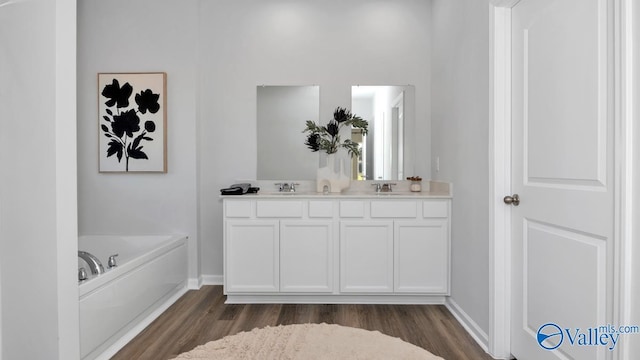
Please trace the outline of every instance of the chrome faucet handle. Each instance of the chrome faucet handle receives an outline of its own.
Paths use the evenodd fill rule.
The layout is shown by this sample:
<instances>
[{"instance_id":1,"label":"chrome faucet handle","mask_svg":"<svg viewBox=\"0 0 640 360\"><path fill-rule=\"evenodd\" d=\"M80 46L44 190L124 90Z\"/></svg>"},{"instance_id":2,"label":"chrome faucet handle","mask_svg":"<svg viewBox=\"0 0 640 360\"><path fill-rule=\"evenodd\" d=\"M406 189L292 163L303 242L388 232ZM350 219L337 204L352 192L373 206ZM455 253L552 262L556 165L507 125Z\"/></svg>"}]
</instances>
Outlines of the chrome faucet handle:
<instances>
[{"instance_id":1,"label":"chrome faucet handle","mask_svg":"<svg viewBox=\"0 0 640 360\"><path fill-rule=\"evenodd\" d=\"M279 182L281 183L274 183L274 185L278 186L278 191L281 192L283 191L283 186L287 184L285 183Z\"/></svg>"},{"instance_id":2,"label":"chrome faucet handle","mask_svg":"<svg viewBox=\"0 0 640 360\"><path fill-rule=\"evenodd\" d=\"M375 186L375 190L376 192L380 192L382 189L382 184L380 183L372 183L371 186Z\"/></svg>"},{"instance_id":3,"label":"chrome faucet handle","mask_svg":"<svg viewBox=\"0 0 640 360\"><path fill-rule=\"evenodd\" d=\"M119 256L119 254L116 254L109 256L108 261L108 268L112 268L117 266L117 265L115 257Z\"/></svg>"},{"instance_id":4,"label":"chrome faucet handle","mask_svg":"<svg viewBox=\"0 0 640 360\"><path fill-rule=\"evenodd\" d=\"M289 191L291 192L295 192L296 190L296 186L301 184L292 182L290 183L290 187Z\"/></svg>"}]
</instances>

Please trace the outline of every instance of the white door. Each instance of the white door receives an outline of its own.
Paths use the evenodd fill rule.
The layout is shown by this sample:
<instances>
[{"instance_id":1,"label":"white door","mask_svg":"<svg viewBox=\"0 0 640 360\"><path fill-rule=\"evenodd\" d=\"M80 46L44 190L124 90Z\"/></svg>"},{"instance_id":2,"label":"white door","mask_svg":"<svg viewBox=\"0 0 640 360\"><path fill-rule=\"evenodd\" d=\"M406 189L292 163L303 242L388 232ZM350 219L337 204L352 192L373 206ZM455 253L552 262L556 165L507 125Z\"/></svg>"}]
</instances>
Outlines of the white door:
<instances>
[{"instance_id":1,"label":"white door","mask_svg":"<svg viewBox=\"0 0 640 360\"><path fill-rule=\"evenodd\" d=\"M575 359L605 359L614 345L608 336L592 331L601 325L612 324L613 192L613 135L612 0L520 0L512 10L512 190L519 195L520 205L512 207L512 353L518 360Z\"/></svg>"}]
</instances>

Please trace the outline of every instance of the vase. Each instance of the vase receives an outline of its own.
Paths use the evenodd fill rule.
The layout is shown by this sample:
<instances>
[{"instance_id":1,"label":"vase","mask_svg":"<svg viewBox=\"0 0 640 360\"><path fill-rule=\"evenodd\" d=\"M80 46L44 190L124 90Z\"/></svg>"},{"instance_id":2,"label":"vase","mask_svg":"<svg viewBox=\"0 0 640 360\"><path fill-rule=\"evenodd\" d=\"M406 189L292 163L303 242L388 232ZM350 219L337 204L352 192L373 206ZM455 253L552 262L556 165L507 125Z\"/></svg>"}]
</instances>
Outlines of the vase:
<instances>
[{"instance_id":1,"label":"vase","mask_svg":"<svg viewBox=\"0 0 640 360\"><path fill-rule=\"evenodd\" d=\"M317 171L317 192L330 193L339 193L350 186L350 177L345 173L344 160L338 157L337 154L327 154L325 166L321 166Z\"/></svg>"},{"instance_id":2,"label":"vase","mask_svg":"<svg viewBox=\"0 0 640 360\"><path fill-rule=\"evenodd\" d=\"M410 186L410 191L413 192L421 192L422 190L421 181L413 180L412 179Z\"/></svg>"}]
</instances>

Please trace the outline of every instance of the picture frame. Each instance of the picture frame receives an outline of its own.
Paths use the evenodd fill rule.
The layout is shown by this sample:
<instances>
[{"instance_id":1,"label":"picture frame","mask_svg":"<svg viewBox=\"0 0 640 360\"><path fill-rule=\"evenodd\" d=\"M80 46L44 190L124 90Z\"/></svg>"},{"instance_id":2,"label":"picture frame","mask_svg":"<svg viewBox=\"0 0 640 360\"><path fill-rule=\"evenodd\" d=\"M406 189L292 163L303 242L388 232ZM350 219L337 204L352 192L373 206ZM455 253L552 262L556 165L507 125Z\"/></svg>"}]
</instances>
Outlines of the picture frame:
<instances>
[{"instance_id":1,"label":"picture frame","mask_svg":"<svg viewBox=\"0 0 640 360\"><path fill-rule=\"evenodd\" d=\"M142 72L140 73L98 73L99 169L99 173L131 173L150 172L167 173L167 157L166 72Z\"/></svg>"}]
</instances>

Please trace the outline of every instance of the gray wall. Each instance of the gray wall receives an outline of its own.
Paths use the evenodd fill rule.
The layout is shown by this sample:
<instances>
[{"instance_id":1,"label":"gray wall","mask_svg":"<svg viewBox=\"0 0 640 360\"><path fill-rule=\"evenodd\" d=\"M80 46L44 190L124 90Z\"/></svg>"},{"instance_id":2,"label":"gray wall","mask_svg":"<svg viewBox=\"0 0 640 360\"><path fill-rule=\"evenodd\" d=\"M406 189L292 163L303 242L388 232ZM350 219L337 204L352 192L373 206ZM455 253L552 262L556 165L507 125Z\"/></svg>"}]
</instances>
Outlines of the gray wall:
<instances>
[{"instance_id":1,"label":"gray wall","mask_svg":"<svg viewBox=\"0 0 640 360\"><path fill-rule=\"evenodd\" d=\"M452 280L451 299L487 334L489 327L489 179L488 155L489 143L489 2L473 0L434 0L432 11L432 147L433 165L436 157L440 157L440 172L432 166L432 178L453 183L454 196L452 211Z\"/></svg>"},{"instance_id":2,"label":"gray wall","mask_svg":"<svg viewBox=\"0 0 640 360\"><path fill-rule=\"evenodd\" d=\"M202 274L222 274L222 208L217 189L227 186L235 180L256 178L256 148L254 143L241 141L255 138L256 84L315 84L320 86L320 120L327 122L336 106L351 107L351 85L415 84L417 100L416 113L419 123L416 132L429 139L429 40L430 3L422 0L376 1L365 0L281 1L248 0L244 1L221 0L217 1L203 1L199 10L200 108L200 160L199 165L200 231L203 259ZM429 141L424 141L415 151L423 156L415 167L426 177L430 170Z\"/></svg>"},{"instance_id":3,"label":"gray wall","mask_svg":"<svg viewBox=\"0 0 640 360\"><path fill-rule=\"evenodd\" d=\"M222 281L222 208L218 190L240 179L256 178L256 86L264 84L292 85L313 84L320 86L320 120L329 120L336 106L349 107L351 85L413 84L416 88L417 133L429 139L429 60L429 3L422 0L380 1L358 0L346 2L339 0L294 2L279 0L210 1L182 0L99 1L87 0L79 3L78 76L78 145L80 234L127 234L183 232L191 236L190 259L200 258L200 266L191 268L190 277L203 276L205 281ZM97 117L96 72L164 71L168 72L168 174L97 174ZM429 140L416 144L416 152L422 155L416 163L417 173L427 177L430 170Z\"/></svg>"},{"instance_id":4,"label":"gray wall","mask_svg":"<svg viewBox=\"0 0 640 360\"><path fill-rule=\"evenodd\" d=\"M180 233L189 235L190 277L194 279L198 276L198 240L197 147L197 82L198 0L142 0L138 1L118 0L105 1L95 0L78 1L78 166L79 234L84 235L96 234L115 235L166 234ZM168 172L164 174L136 174L98 173L98 159L97 72L152 72L163 71L167 73L167 136Z\"/></svg>"}]
</instances>

